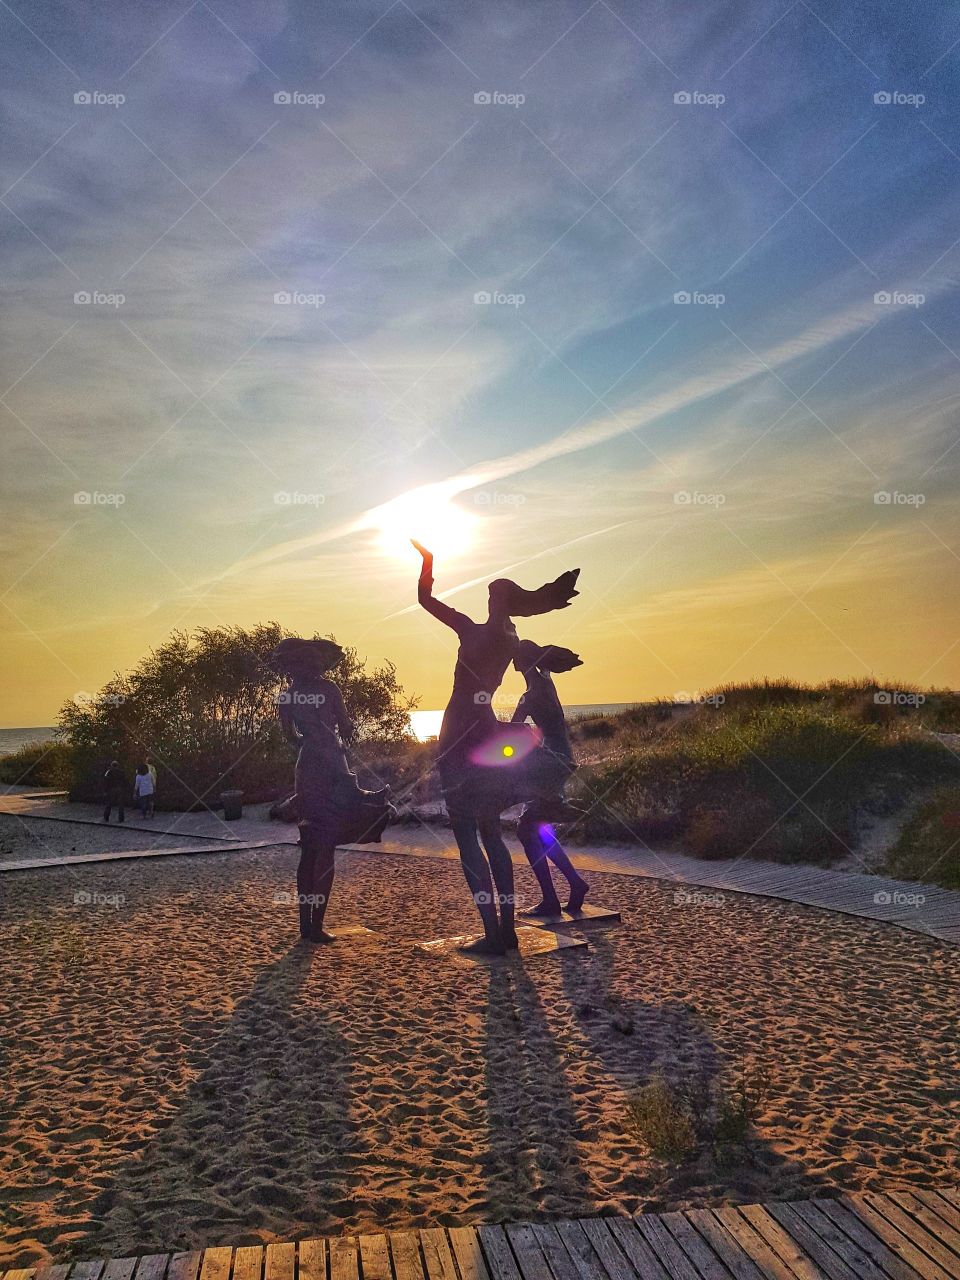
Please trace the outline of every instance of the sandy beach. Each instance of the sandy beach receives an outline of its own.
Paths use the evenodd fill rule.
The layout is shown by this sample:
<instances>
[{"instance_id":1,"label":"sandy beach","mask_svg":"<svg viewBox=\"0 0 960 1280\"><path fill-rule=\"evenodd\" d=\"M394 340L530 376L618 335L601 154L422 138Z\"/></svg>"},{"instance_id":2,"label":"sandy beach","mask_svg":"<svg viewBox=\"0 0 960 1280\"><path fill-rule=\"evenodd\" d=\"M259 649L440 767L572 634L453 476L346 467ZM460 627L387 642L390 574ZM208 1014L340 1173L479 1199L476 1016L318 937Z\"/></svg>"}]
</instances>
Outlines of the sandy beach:
<instances>
[{"instance_id":1,"label":"sandy beach","mask_svg":"<svg viewBox=\"0 0 960 1280\"><path fill-rule=\"evenodd\" d=\"M18 873L3 882L8 1089L3 1104L4 1264L275 1240L361 1229L592 1214L808 1194L815 1189L957 1182L960 1129L956 1011L960 952L895 928L735 894L708 905L677 905L671 885L610 874L595 876L595 898L622 906L623 927L590 934L590 950L486 966L429 956L413 943L471 929L472 913L456 863L374 854L344 855L330 923L363 923L375 936L314 950L297 944L290 894L296 853L289 848ZM651 1158L624 1127L627 1095L658 1070L712 1077L735 1069L743 1054L758 1055L771 1074L772 1092L749 1151L731 1168L706 1160L677 1170ZM533 881L523 873L518 892L532 899Z\"/></svg>"}]
</instances>

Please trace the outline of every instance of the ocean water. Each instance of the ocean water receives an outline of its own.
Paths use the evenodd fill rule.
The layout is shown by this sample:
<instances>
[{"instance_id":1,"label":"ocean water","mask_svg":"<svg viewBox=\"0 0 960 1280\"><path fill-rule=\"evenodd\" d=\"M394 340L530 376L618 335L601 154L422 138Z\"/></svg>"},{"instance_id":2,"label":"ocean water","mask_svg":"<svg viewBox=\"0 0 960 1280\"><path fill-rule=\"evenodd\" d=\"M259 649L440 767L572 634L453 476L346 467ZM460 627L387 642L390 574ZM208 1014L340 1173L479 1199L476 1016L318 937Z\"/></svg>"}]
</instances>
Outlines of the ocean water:
<instances>
[{"instance_id":1,"label":"ocean water","mask_svg":"<svg viewBox=\"0 0 960 1280\"><path fill-rule=\"evenodd\" d=\"M0 757L14 752L27 743L50 740L56 732L52 726L38 727L14 728L0 729Z\"/></svg>"},{"instance_id":2,"label":"ocean water","mask_svg":"<svg viewBox=\"0 0 960 1280\"><path fill-rule=\"evenodd\" d=\"M419 742L438 736L443 714L443 709L417 710L410 713L411 730ZM632 702L620 702L609 704L572 704L564 708L567 719L578 719L586 716L613 714L641 704ZM495 701L494 710L500 719L508 719L516 704L516 700L504 699Z\"/></svg>"}]
</instances>

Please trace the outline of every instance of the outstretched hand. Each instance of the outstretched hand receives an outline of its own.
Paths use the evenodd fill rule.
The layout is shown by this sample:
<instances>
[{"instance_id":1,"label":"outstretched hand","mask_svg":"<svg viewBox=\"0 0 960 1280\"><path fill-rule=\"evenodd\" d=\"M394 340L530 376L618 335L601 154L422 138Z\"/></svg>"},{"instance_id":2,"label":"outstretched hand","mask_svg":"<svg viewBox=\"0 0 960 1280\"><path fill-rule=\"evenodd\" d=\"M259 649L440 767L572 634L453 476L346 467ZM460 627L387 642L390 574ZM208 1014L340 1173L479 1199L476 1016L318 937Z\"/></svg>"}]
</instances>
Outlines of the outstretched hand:
<instances>
[{"instance_id":1,"label":"outstretched hand","mask_svg":"<svg viewBox=\"0 0 960 1280\"><path fill-rule=\"evenodd\" d=\"M424 561L433 563L433 553L431 552L415 539L410 538L411 543L424 559Z\"/></svg>"}]
</instances>

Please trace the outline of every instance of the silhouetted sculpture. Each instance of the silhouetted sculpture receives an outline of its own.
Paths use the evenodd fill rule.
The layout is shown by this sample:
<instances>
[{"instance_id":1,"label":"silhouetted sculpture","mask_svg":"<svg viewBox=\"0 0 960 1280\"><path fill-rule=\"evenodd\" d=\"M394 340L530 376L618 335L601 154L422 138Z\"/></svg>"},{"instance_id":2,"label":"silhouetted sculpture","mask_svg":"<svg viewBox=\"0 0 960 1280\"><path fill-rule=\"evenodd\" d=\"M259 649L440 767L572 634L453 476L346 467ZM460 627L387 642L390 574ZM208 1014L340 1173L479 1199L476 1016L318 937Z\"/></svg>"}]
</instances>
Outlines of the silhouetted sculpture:
<instances>
[{"instance_id":1,"label":"silhouetted sculpture","mask_svg":"<svg viewBox=\"0 0 960 1280\"><path fill-rule=\"evenodd\" d=\"M279 716L288 740L300 747L296 767L296 804L299 815L301 854L297 875L301 936L313 942L334 941L322 926L334 879L336 846L345 842L378 842L392 811L385 791L365 792L347 763L344 745L353 742L354 731L337 684L325 674L343 658L343 650L331 640L284 639L271 654L272 666L291 681L278 700Z\"/></svg>"},{"instance_id":2,"label":"silhouetted sculpture","mask_svg":"<svg viewBox=\"0 0 960 1280\"><path fill-rule=\"evenodd\" d=\"M516 946L513 863L500 831L500 812L525 796L516 791L516 772L503 757L495 762L483 762L485 749L496 745L503 728L490 705L519 644L512 617L533 616L568 607L576 592L578 568L531 592L504 578L489 583L488 620L479 624L433 596L433 554L417 542L412 543L424 558L417 591L420 605L454 631L460 640L451 696L445 709L438 742L438 768L442 789L467 882L483 922L484 936L463 949L483 954L502 954Z\"/></svg>"},{"instance_id":3,"label":"silhouetted sculpture","mask_svg":"<svg viewBox=\"0 0 960 1280\"><path fill-rule=\"evenodd\" d=\"M542 744L523 761L523 786L534 797L525 806L516 830L541 890L541 903L522 914L533 917L560 915L561 907L551 876L547 859L552 862L566 879L570 888L567 910L575 913L582 907L589 887L573 866L566 852L556 838L552 824L568 817L562 788L576 767L562 707L550 674L569 671L582 664L580 657L568 649L556 646L541 647L528 640L521 640L513 665L525 678L527 687L513 715L515 724L530 719L543 735Z\"/></svg>"}]
</instances>

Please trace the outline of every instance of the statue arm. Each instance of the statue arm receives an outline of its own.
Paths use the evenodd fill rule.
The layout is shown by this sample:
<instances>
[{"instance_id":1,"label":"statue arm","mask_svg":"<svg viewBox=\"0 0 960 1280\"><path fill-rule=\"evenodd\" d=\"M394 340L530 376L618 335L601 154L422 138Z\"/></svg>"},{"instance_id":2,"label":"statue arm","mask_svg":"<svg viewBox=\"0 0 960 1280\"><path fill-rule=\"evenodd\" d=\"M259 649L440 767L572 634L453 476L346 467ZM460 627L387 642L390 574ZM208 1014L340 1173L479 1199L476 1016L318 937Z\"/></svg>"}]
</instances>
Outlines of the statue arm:
<instances>
[{"instance_id":1,"label":"statue arm","mask_svg":"<svg viewBox=\"0 0 960 1280\"><path fill-rule=\"evenodd\" d=\"M333 703L335 718L341 741L345 745L353 745L356 735L355 727L346 709L342 694L338 686L334 683L332 687L334 691L333 696Z\"/></svg>"},{"instance_id":2,"label":"statue arm","mask_svg":"<svg viewBox=\"0 0 960 1280\"><path fill-rule=\"evenodd\" d=\"M422 566L418 584L418 603L428 612L462 636L465 630L472 624L472 619L433 596L433 554L415 540L410 540L422 556Z\"/></svg>"}]
</instances>

